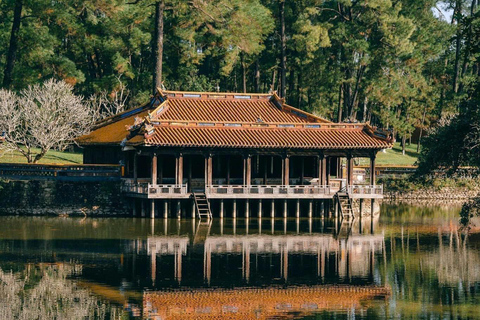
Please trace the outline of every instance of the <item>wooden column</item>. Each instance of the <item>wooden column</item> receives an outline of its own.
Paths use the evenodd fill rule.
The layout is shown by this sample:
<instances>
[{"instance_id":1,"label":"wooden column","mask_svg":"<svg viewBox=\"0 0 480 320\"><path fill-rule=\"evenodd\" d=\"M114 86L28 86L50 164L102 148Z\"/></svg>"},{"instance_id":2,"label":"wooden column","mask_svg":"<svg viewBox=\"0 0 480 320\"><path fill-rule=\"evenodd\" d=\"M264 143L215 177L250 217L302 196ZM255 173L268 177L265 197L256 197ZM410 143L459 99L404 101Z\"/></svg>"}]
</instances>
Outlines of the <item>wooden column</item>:
<instances>
[{"instance_id":1,"label":"wooden column","mask_svg":"<svg viewBox=\"0 0 480 320\"><path fill-rule=\"evenodd\" d=\"M224 201L222 198L220 201L220 209L219 216L222 220L224 216Z\"/></svg>"},{"instance_id":2,"label":"wooden column","mask_svg":"<svg viewBox=\"0 0 480 320\"><path fill-rule=\"evenodd\" d=\"M163 184L163 158L164 157L160 156L157 161L158 173L158 178L157 180L158 184Z\"/></svg>"},{"instance_id":3,"label":"wooden column","mask_svg":"<svg viewBox=\"0 0 480 320\"><path fill-rule=\"evenodd\" d=\"M133 174L135 185L138 181L138 156L135 150L134 155L134 170Z\"/></svg>"},{"instance_id":4,"label":"wooden column","mask_svg":"<svg viewBox=\"0 0 480 320\"><path fill-rule=\"evenodd\" d=\"M258 218L262 218L262 199L259 199L258 206Z\"/></svg>"},{"instance_id":5,"label":"wooden column","mask_svg":"<svg viewBox=\"0 0 480 320\"><path fill-rule=\"evenodd\" d=\"M205 156L205 185L207 186L211 186L213 181L212 160L212 156L213 155L209 154Z\"/></svg>"},{"instance_id":6,"label":"wooden column","mask_svg":"<svg viewBox=\"0 0 480 320\"><path fill-rule=\"evenodd\" d=\"M330 185L330 157L326 157L325 160L325 185Z\"/></svg>"},{"instance_id":7,"label":"wooden column","mask_svg":"<svg viewBox=\"0 0 480 320\"><path fill-rule=\"evenodd\" d=\"M275 203L273 198L271 201L271 218L274 218L275 216Z\"/></svg>"},{"instance_id":8,"label":"wooden column","mask_svg":"<svg viewBox=\"0 0 480 320\"><path fill-rule=\"evenodd\" d=\"M289 179L290 175L289 171L290 167L290 159L288 155L287 155L282 158L282 181L283 185L289 185Z\"/></svg>"},{"instance_id":9,"label":"wooden column","mask_svg":"<svg viewBox=\"0 0 480 320\"><path fill-rule=\"evenodd\" d=\"M347 185L349 186L353 185L353 158L351 154L350 154L348 155L347 156Z\"/></svg>"},{"instance_id":10,"label":"wooden column","mask_svg":"<svg viewBox=\"0 0 480 320\"><path fill-rule=\"evenodd\" d=\"M298 198L296 201L296 218L299 218L300 216L300 201Z\"/></svg>"},{"instance_id":11,"label":"wooden column","mask_svg":"<svg viewBox=\"0 0 480 320\"><path fill-rule=\"evenodd\" d=\"M176 157L176 177L175 182L177 185L181 185L183 182L183 156L182 154L178 154Z\"/></svg>"},{"instance_id":12,"label":"wooden column","mask_svg":"<svg viewBox=\"0 0 480 320\"><path fill-rule=\"evenodd\" d=\"M326 159L323 154L321 154L317 157L317 161L318 177L319 185L325 185L326 183Z\"/></svg>"},{"instance_id":13,"label":"wooden column","mask_svg":"<svg viewBox=\"0 0 480 320\"><path fill-rule=\"evenodd\" d=\"M230 185L231 166L230 165L230 155L228 155L226 159L227 159L227 163L226 164L227 168L227 172L226 183L228 185Z\"/></svg>"},{"instance_id":14,"label":"wooden column","mask_svg":"<svg viewBox=\"0 0 480 320\"><path fill-rule=\"evenodd\" d=\"M246 199L245 202L245 218L249 218L250 208L250 203L249 199Z\"/></svg>"},{"instance_id":15,"label":"wooden column","mask_svg":"<svg viewBox=\"0 0 480 320\"><path fill-rule=\"evenodd\" d=\"M308 218L312 218L313 214L313 200L309 200L308 213Z\"/></svg>"},{"instance_id":16,"label":"wooden column","mask_svg":"<svg viewBox=\"0 0 480 320\"><path fill-rule=\"evenodd\" d=\"M151 183L152 185L156 185L157 183L157 155L155 152L152 156L151 167Z\"/></svg>"},{"instance_id":17,"label":"wooden column","mask_svg":"<svg viewBox=\"0 0 480 320\"><path fill-rule=\"evenodd\" d=\"M283 207L283 217L286 218L287 218L287 200L284 200Z\"/></svg>"},{"instance_id":18,"label":"wooden column","mask_svg":"<svg viewBox=\"0 0 480 320\"><path fill-rule=\"evenodd\" d=\"M250 186L251 184L251 155L248 155L244 157L244 171L243 184L246 186Z\"/></svg>"},{"instance_id":19,"label":"wooden column","mask_svg":"<svg viewBox=\"0 0 480 320\"><path fill-rule=\"evenodd\" d=\"M376 155L374 152L370 157L370 183L371 185L375 185L376 184L375 179L376 181L375 166Z\"/></svg>"},{"instance_id":20,"label":"wooden column","mask_svg":"<svg viewBox=\"0 0 480 320\"><path fill-rule=\"evenodd\" d=\"M264 156L264 171L263 184L266 185L267 183L267 179L268 167L267 156Z\"/></svg>"},{"instance_id":21,"label":"wooden column","mask_svg":"<svg viewBox=\"0 0 480 320\"><path fill-rule=\"evenodd\" d=\"M238 200L234 199L233 200L232 214L232 218L236 218L237 214L237 203L236 201Z\"/></svg>"},{"instance_id":22,"label":"wooden column","mask_svg":"<svg viewBox=\"0 0 480 320\"><path fill-rule=\"evenodd\" d=\"M164 219L167 219L168 217L168 200L164 200L164 208L163 215Z\"/></svg>"},{"instance_id":23,"label":"wooden column","mask_svg":"<svg viewBox=\"0 0 480 320\"><path fill-rule=\"evenodd\" d=\"M303 156L301 156L301 172L300 181L300 185L303 185L304 183L304 179L305 163L305 157Z\"/></svg>"},{"instance_id":24,"label":"wooden column","mask_svg":"<svg viewBox=\"0 0 480 320\"><path fill-rule=\"evenodd\" d=\"M192 192L192 157L190 157L188 163L188 192Z\"/></svg>"}]
</instances>

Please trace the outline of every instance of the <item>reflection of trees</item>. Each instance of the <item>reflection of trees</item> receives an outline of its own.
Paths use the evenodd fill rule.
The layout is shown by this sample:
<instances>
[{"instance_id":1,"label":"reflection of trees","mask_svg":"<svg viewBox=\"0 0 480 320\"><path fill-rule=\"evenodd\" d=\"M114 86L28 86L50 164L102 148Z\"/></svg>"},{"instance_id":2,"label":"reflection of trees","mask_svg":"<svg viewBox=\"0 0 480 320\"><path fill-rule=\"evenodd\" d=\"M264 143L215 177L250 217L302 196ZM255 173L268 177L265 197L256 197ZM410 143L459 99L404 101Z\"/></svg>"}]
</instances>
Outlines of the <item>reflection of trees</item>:
<instances>
[{"instance_id":1,"label":"reflection of trees","mask_svg":"<svg viewBox=\"0 0 480 320\"><path fill-rule=\"evenodd\" d=\"M88 290L77 287L74 281L66 278L79 272L78 268L70 265L59 264L57 265L42 265L38 266L28 265L23 272L5 272L0 269L0 318L5 319L99 319L104 319L114 316L111 312L113 307L104 303L91 294Z\"/></svg>"}]
</instances>

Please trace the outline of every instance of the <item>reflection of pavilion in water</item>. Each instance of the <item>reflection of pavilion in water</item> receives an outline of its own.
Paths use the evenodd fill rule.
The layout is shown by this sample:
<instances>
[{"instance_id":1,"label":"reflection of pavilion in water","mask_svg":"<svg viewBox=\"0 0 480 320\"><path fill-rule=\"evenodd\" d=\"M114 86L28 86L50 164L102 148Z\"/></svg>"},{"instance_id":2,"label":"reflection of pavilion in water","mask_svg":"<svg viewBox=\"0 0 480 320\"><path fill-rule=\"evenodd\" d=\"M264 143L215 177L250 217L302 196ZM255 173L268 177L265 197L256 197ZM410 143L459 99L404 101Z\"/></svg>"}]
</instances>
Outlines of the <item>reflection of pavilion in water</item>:
<instances>
[{"instance_id":1,"label":"reflection of pavilion in water","mask_svg":"<svg viewBox=\"0 0 480 320\"><path fill-rule=\"evenodd\" d=\"M384 234L354 234L353 230L357 226L347 225L340 226L336 234L312 233L301 233L277 235L261 234L232 234L210 235L211 224L197 224L193 238L186 236L152 236L147 239L147 251L151 261L151 273L153 284L158 275L157 260L173 256L173 265L169 263L169 269L173 268L173 275L178 284L182 284L182 268L186 255L190 257L193 253L199 255L203 254L203 279L206 285L211 285L212 278L221 277L228 273L233 277L240 276L237 271L241 270L241 279L244 284L256 284L255 279L265 279L264 275L278 283L289 283L289 276L293 276L297 280L304 278L310 284L312 278L321 283L325 283L325 278L340 280L348 284L354 279L373 283L375 268L375 255L384 255ZM342 228L352 228L345 232ZM196 270L201 270L197 263Z\"/></svg>"}]
</instances>

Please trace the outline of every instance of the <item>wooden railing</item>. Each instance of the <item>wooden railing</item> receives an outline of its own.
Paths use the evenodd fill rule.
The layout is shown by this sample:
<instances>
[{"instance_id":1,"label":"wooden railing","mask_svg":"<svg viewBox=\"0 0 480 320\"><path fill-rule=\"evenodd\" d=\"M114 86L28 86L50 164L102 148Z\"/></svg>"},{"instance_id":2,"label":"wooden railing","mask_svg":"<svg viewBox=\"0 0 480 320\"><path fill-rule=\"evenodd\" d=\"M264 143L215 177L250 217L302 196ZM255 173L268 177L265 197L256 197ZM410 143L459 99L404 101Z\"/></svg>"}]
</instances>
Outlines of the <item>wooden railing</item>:
<instances>
[{"instance_id":1,"label":"wooden railing","mask_svg":"<svg viewBox=\"0 0 480 320\"><path fill-rule=\"evenodd\" d=\"M0 165L0 177L10 179L33 180L56 180L69 181L116 180L120 180L122 173L122 166L118 165L58 165L36 164L18 164L4 163Z\"/></svg>"},{"instance_id":2,"label":"wooden railing","mask_svg":"<svg viewBox=\"0 0 480 320\"><path fill-rule=\"evenodd\" d=\"M189 196L187 185L185 184L178 185L174 184L152 184L143 182L135 183L129 181L125 181L122 186L122 191L126 193L142 194L150 198L163 198L179 196Z\"/></svg>"},{"instance_id":3,"label":"wooden railing","mask_svg":"<svg viewBox=\"0 0 480 320\"><path fill-rule=\"evenodd\" d=\"M374 195L379 196L383 195L383 185L353 185L347 187L348 193L353 196L358 195Z\"/></svg>"},{"instance_id":4,"label":"wooden railing","mask_svg":"<svg viewBox=\"0 0 480 320\"><path fill-rule=\"evenodd\" d=\"M237 186L231 185L213 185L206 187L206 193L209 195L263 195L268 196L272 195L281 197L283 195L330 195L331 193L330 186L308 185L257 185L245 186L241 185Z\"/></svg>"}]
</instances>

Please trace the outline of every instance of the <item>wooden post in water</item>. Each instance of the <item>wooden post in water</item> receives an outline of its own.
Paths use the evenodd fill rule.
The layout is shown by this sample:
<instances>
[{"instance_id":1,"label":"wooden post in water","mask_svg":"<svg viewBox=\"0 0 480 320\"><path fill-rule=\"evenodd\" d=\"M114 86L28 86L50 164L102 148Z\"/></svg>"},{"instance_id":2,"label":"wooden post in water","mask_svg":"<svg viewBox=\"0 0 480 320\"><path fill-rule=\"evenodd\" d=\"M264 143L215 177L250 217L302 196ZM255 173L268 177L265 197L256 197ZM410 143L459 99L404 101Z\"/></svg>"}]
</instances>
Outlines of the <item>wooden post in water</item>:
<instances>
[{"instance_id":1,"label":"wooden post in water","mask_svg":"<svg viewBox=\"0 0 480 320\"><path fill-rule=\"evenodd\" d=\"M300 201L298 198L296 201L296 218L299 218L300 216Z\"/></svg>"},{"instance_id":2,"label":"wooden post in water","mask_svg":"<svg viewBox=\"0 0 480 320\"><path fill-rule=\"evenodd\" d=\"M145 212L145 200L142 199L141 202L141 217L145 217L146 213Z\"/></svg>"},{"instance_id":3,"label":"wooden post in water","mask_svg":"<svg viewBox=\"0 0 480 320\"><path fill-rule=\"evenodd\" d=\"M196 214L195 210L196 211L195 201L193 198L192 201L191 218L194 219L196 218Z\"/></svg>"},{"instance_id":4,"label":"wooden post in water","mask_svg":"<svg viewBox=\"0 0 480 320\"><path fill-rule=\"evenodd\" d=\"M250 204L250 203L249 199L246 199L245 202L245 218L249 218Z\"/></svg>"},{"instance_id":5,"label":"wooden post in water","mask_svg":"<svg viewBox=\"0 0 480 320\"><path fill-rule=\"evenodd\" d=\"M309 200L308 214L308 218L312 218L313 214L313 200Z\"/></svg>"},{"instance_id":6,"label":"wooden post in water","mask_svg":"<svg viewBox=\"0 0 480 320\"><path fill-rule=\"evenodd\" d=\"M273 198L271 201L271 214L270 212L271 218L275 218L275 203Z\"/></svg>"},{"instance_id":7,"label":"wooden post in water","mask_svg":"<svg viewBox=\"0 0 480 320\"><path fill-rule=\"evenodd\" d=\"M233 199L232 217L233 218L235 219L237 215L237 200L235 199Z\"/></svg>"},{"instance_id":8,"label":"wooden post in water","mask_svg":"<svg viewBox=\"0 0 480 320\"><path fill-rule=\"evenodd\" d=\"M259 199L258 206L258 217L259 219L262 218L262 199Z\"/></svg>"},{"instance_id":9,"label":"wooden post in water","mask_svg":"<svg viewBox=\"0 0 480 320\"><path fill-rule=\"evenodd\" d=\"M224 216L224 201L222 198L220 201L220 209L219 216L222 220Z\"/></svg>"},{"instance_id":10,"label":"wooden post in water","mask_svg":"<svg viewBox=\"0 0 480 320\"><path fill-rule=\"evenodd\" d=\"M164 210L163 215L164 219L167 219L168 217L168 200L164 200Z\"/></svg>"},{"instance_id":11,"label":"wooden post in water","mask_svg":"<svg viewBox=\"0 0 480 320\"><path fill-rule=\"evenodd\" d=\"M150 200L151 204L150 211L150 217L151 219L155 219L155 200L151 199L153 200Z\"/></svg>"},{"instance_id":12,"label":"wooden post in water","mask_svg":"<svg viewBox=\"0 0 480 320\"><path fill-rule=\"evenodd\" d=\"M177 219L181 219L181 202L182 201L178 200L177 199L176 212Z\"/></svg>"},{"instance_id":13,"label":"wooden post in water","mask_svg":"<svg viewBox=\"0 0 480 320\"><path fill-rule=\"evenodd\" d=\"M286 218L287 218L287 200L284 200L283 207L283 217Z\"/></svg>"}]
</instances>

